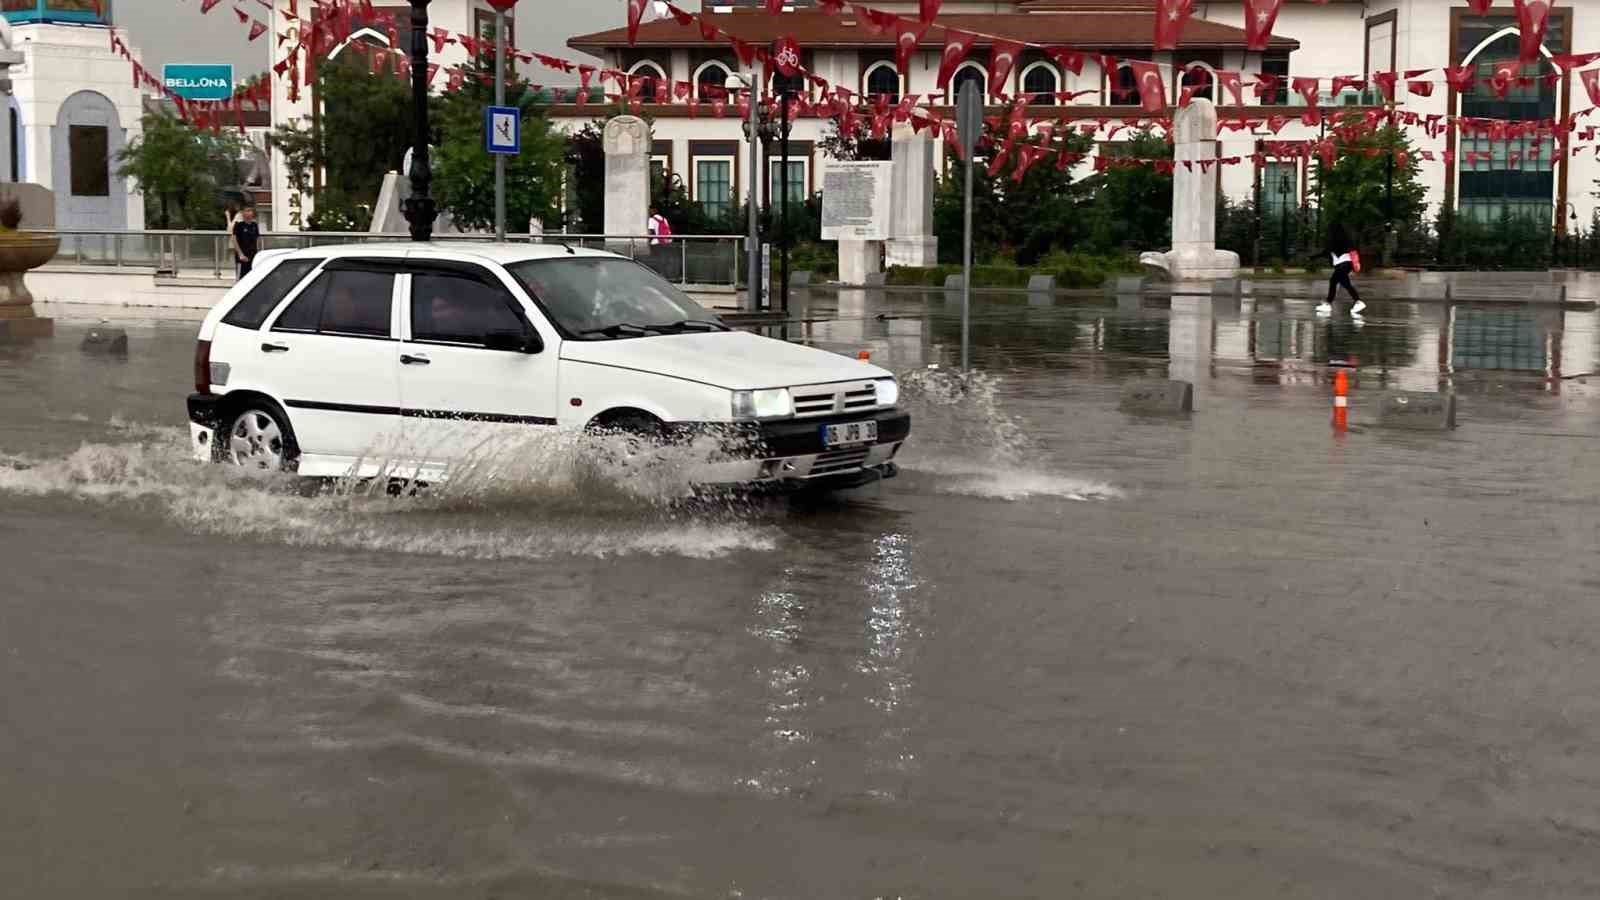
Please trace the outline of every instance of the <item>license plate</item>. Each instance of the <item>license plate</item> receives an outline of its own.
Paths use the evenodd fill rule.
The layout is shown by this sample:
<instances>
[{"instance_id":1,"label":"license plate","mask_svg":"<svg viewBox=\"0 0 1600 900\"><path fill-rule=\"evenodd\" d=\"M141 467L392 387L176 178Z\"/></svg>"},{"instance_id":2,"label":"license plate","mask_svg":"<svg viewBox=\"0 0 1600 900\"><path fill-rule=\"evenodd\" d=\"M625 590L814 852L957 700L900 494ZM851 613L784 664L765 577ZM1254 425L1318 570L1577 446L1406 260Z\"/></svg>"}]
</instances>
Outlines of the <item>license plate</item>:
<instances>
[{"instance_id":1,"label":"license plate","mask_svg":"<svg viewBox=\"0 0 1600 900\"><path fill-rule=\"evenodd\" d=\"M824 447L830 448L877 442L878 437L878 424L875 420L823 426L822 433Z\"/></svg>"}]
</instances>

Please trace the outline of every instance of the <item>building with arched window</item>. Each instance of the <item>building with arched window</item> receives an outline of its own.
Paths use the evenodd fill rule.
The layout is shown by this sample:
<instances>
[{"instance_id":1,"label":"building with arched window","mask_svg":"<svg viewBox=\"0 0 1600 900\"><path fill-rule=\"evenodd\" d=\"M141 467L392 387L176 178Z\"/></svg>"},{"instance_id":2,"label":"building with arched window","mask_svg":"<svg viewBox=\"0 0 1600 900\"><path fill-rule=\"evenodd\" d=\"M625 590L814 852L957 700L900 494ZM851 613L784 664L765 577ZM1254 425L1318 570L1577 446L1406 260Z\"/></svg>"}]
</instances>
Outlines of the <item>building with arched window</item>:
<instances>
[{"instance_id":1,"label":"building with arched window","mask_svg":"<svg viewBox=\"0 0 1600 900\"><path fill-rule=\"evenodd\" d=\"M144 201L134 185L117 174L116 154L141 135L142 91L131 83L128 62L110 49L108 30L113 23L113 4L107 0L4 0L0 7L11 45L22 54L22 63L9 71L12 84L6 128L1 138L0 179L36 183L51 189L55 196L55 225L60 228L113 230L144 227Z\"/></svg>"}]
</instances>

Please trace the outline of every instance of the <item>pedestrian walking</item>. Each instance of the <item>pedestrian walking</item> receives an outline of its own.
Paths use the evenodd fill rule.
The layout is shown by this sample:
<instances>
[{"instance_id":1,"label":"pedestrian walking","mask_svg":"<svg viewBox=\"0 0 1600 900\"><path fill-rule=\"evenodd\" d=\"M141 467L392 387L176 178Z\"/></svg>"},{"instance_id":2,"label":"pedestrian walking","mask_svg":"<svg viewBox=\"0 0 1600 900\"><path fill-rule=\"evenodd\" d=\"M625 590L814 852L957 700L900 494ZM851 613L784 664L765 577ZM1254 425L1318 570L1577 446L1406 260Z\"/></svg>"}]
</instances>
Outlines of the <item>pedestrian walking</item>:
<instances>
[{"instance_id":1,"label":"pedestrian walking","mask_svg":"<svg viewBox=\"0 0 1600 900\"><path fill-rule=\"evenodd\" d=\"M1352 316L1360 316L1366 308L1350 278L1352 271L1356 270L1359 258L1358 253L1344 225L1336 222L1329 229L1327 251L1332 260L1333 270L1329 279L1327 300L1316 309L1319 315L1330 315L1332 311L1338 288L1342 285L1354 302L1351 312Z\"/></svg>"},{"instance_id":2,"label":"pedestrian walking","mask_svg":"<svg viewBox=\"0 0 1600 900\"><path fill-rule=\"evenodd\" d=\"M662 215L657 207L651 207L650 216L647 222L647 232L650 237L650 254L657 272L670 280L678 280L679 276L676 256L672 255L669 248L672 243L673 230L668 219Z\"/></svg>"},{"instance_id":3,"label":"pedestrian walking","mask_svg":"<svg viewBox=\"0 0 1600 900\"><path fill-rule=\"evenodd\" d=\"M230 241L236 257L237 269L237 278L242 279L249 274L259 249L259 227L255 220L255 207L246 205L242 210L231 231Z\"/></svg>"}]
</instances>

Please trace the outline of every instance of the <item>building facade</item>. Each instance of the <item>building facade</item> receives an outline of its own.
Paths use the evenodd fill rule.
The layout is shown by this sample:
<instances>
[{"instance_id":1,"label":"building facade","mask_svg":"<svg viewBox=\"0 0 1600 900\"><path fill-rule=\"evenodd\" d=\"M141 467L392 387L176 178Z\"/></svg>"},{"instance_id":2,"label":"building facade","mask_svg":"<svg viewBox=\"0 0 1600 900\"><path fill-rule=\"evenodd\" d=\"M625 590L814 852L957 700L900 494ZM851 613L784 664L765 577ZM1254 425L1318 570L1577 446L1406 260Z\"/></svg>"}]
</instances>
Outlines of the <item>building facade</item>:
<instances>
[{"instance_id":1,"label":"building facade","mask_svg":"<svg viewBox=\"0 0 1600 900\"><path fill-rule=\"evenodd\" d=\"M0 180L33 182L53 190L56 203L56 228L67 229L111 230L144 228L144 198L117 172L116 154L140 136L143 108L140 89L131 84L128 62L109 48L113 3L105 0L0 0L13 49L22 52L23 62L10 68L12 88L0 162Z\"/></svg>"},{"instance_id":2,"label":"building facade","mask_svg":"<svg viewBox=\"0 0 1600 900\"><path fill-rule=\"evenodd\" d=\"M1331 92L1333 77L1423 69L1434 86L1428 97L1399 88L1396 109L1425 117L1457 115L1525 121L1568 115L1590 105L1576 73L1561 73L1550 57L1600 48L1574 45L1589 10L1580 5L1553 8L1540 63L1525 68L1526 75L1559 74L1553 85L1540 78L1499 98L1484 84L1498 62L1517 58L1519 35L1514 9L1497 6L1482 18L1447 0L1337 0L1323 4L1285 0L1266 52L1248 51L1241 2L1199 3L1176 52L1152 51L1154 3L1143 0L945 0L938 21L957 29L1043 45L1074 48L1089 54L1080 73L1065 71L1042 51L1029 50L1012 71L1005 93L1084 92L1053 112L1072 123L1142 116L1127 59L1153 61L1164 74L1170 103L1176 103L1185 86L1218 102L1223 119L1248 119L1250 127L1219 135L1218 156L1244 158L1244 164L1217 167L1220 189L1237 202L1257 195L1265 213L1306 203L1314 189L1306 162L1292 158L1249 161L1269 141L1318 141L1325 130L1300 123L1306 100L1288 89L1288 77L1319 77L1324 114L1383 107L1382 98L1372 86ZM1485 221L1507 212L1587 225L1595 209L1594 184L1600 172L1593 155L1556 155L1547 136L1497 140L1410 128L1432 217L1444 206ZM830 83L866 96L914 94L948 106L962 80L986 79L990 40L980 36L947 91L936 86L944 33L937 25L929 30L903 73L895 65L895 36L874 36L849 13L831 16L804 0L774 17L756 0L712 4L705 7L724 32L761 47L790 36L801 46L804 67ZM647 97L644 112L654 120L654 164L679 176L694 199L715 213L755 191L758 203L777 195L778 177L790 178L792 195L815 192L827 119L804 119L794 127L789 172L781 176L776 159L763 158L760 176L749 178L746 145L736 113L716 118L674 96ZM693 84L693 96L737 73L769 83L760 63L743 67L725 42L705 40L697 26L665 17L644 23L633 46L622 28L572 38L569 45L620 71ZM1240 71L1247 83L1263 72L1285 77L1284 87L1271 102L1246 89L1243 108L1217 94L1214 71ZM1443 67L1471 64L1479 74L1475 89L1457 94L1444 84ZM576 128L595 117L595 109L563 105L554 111L565 127ZM873 7L915 19L918 3L880 0ZM1104 71L1097 60L1102 53L1119 59L1115 71ZM1095 140L1114 145L1119 137L1102 128ZM951 160L942 142L936 152L941 167Z\"/></svg>"}]
</instances>

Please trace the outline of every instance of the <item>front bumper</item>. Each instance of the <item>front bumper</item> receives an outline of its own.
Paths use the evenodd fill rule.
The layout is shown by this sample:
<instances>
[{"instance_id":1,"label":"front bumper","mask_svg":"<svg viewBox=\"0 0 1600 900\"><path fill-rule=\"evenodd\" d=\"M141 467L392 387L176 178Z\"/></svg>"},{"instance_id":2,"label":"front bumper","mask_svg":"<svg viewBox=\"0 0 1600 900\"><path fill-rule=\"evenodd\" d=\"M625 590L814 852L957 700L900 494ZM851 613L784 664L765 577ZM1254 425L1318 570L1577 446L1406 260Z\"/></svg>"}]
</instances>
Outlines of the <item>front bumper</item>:
<instances>
[{"instance_id":1,"label":"front bumper","mask_svg":"<svg viewBox=\"0 0 1600 900\"><path fill-rule=\"evenodd\" d=\"M685 423L679 427L689 431L711 431L722 435L723 458L696 467L695 482L710 485L745 485L772 488L848 488L893 477L899 472L893 461L910 432L910 414L891 410L875 412L736 425L722 423L699 425ZM874 420L878 425L877 443L831 448L823 445L824 426Z\"/></svg>"}]
</instances>

